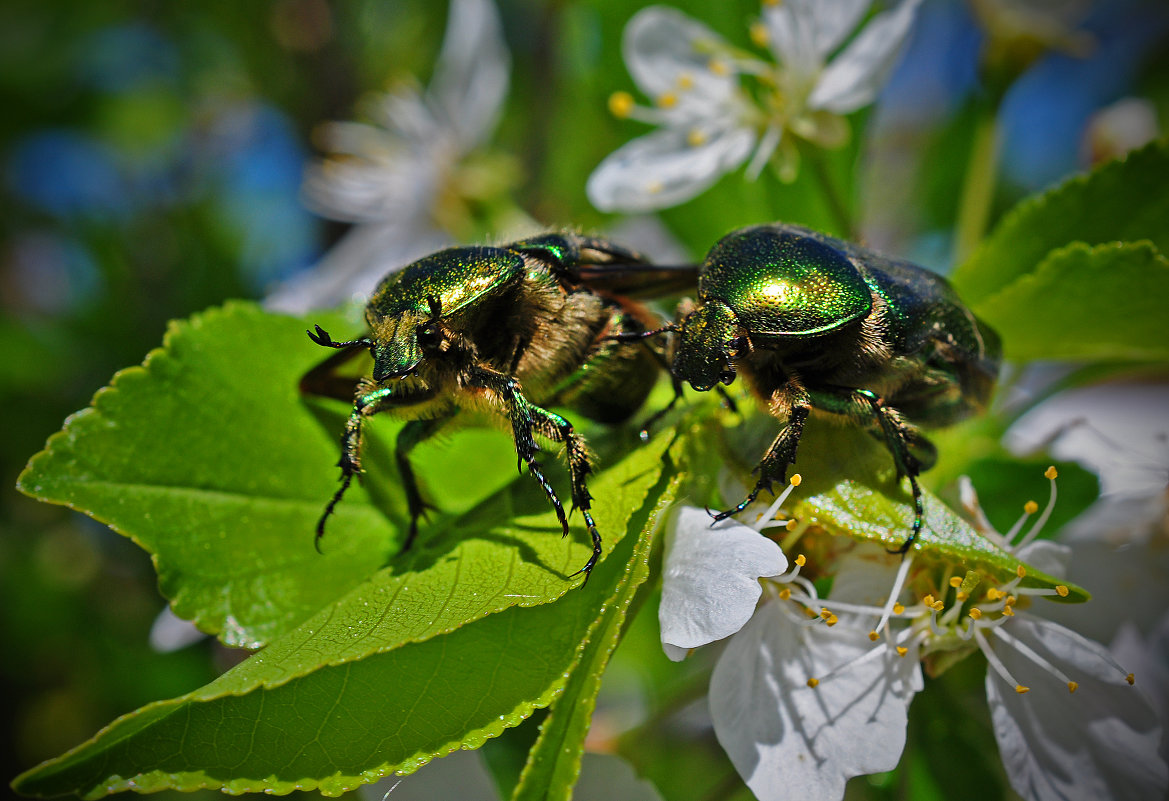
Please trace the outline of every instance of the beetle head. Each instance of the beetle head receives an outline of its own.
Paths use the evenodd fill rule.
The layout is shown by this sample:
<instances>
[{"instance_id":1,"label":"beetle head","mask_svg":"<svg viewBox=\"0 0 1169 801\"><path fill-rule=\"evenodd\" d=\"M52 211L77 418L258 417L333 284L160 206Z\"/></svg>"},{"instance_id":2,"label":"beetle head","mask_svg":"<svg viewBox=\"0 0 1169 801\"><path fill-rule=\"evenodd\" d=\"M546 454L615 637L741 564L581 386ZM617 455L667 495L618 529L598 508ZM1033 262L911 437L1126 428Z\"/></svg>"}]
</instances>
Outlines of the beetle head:
<instances>
[{"instance_id":1,"label":"beetle head","mask_svg":"<svg viewBox=\"0 0 1169 801\"><path fill-rule=\"evenodd\" d=\"M733 309L718 301L708 301L690 312L682 321L677 350L670 370L680 380L688 382L696 391L708 391L718 383L730 384L737 374L732 362L744 345L739 334L739 324Z\"/></svg>"},{"instance_id":2,"label":"beetle head","mask_svg":"<svg viewBox=\"0 0 1169 801\"><path fill-rule=\"evenodd\" d=\"M379 382L392 378L400 378L412 373L428 352L438 349L442 343L443 335L439 322L442 314L441 304L433 295L427 298L429 314L410 311L382 318L373 326L373 343L371 350L374 360L373 379Z\"/></svg>"}]
</instances>

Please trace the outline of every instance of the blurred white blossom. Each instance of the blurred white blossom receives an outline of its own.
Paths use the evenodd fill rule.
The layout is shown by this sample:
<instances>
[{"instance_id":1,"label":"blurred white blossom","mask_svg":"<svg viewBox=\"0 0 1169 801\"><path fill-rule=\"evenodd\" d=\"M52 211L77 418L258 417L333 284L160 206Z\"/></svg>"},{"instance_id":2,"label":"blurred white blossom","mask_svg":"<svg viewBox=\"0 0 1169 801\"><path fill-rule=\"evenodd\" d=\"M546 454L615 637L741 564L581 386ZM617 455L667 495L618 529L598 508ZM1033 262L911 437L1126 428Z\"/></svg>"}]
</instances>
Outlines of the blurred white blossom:
<instances>
[{"instance_id":1,"label":"blurred white blossom","mask_svg":"<svg viewBox=\"0 0 1169 801\"><path fill-rule=\"evenodd\" d=\"M654 5L635 14L625 29L622 52L633 80L654 104L650 107L638 106L628 93L617 92L609 103L614 114L659 126L657 130L629 142L606 158L591 175L586 189L591 202L600 210L634 212L664 208L688 200L711 186L722 175L749 161L748 174L755 178L770 161L783 180L793 180L798 170L798 139L827 150L845 145L850 133L844 116L873 102L895 64L909 32L920 0L903 0L894 8L877 14L841 49L868 11L870 0L790 0L764 3L761 20L751 28L752 42L771 51L769 60L732 46L709 28L672 8Z\"/></svg>"},{"instance_id":2,"label":"blurred white blossom","mask_svg":"<svg viewBox=\"0 0 1169 801\"><path fill-rule=\"evenodd\" d=\"M493 131L507 95L510 60L493 0L451 0L446 32L430 86L424 92L409 84L369 99L364 106L371 123L335 122L322 125L316 134L329 157L307 169L303 190L304 201L316 214L355 225L314 268L271 293L266 305L276 310L299 312L367 296L386 273L450 243L451 217L463 213L465 200L497 192L509 169L476 152Z\"/></svg>"}]
</instances>

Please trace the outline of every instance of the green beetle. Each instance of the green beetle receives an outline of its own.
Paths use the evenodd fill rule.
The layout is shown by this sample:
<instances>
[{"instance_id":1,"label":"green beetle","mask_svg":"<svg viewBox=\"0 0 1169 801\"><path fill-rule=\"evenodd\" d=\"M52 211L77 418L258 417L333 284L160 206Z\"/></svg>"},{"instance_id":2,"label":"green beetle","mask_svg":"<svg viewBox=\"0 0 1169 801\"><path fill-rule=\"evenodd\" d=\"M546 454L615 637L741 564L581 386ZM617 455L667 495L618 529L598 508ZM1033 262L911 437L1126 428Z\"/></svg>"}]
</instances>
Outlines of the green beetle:
<instances>
[{"instance_id":1,"label":"green beetle","mask_svg":"<svg viewBox=\"0 0 1169 801\"><path fill-rule=\"evenodd\" d=\"M758 481L742 503L714 516L717 521L741 511L774 482L785 482L788 466L794 463L804 423L812 412L864 427L885 443L900 475L910 480L916 512L911 535L899 550L904 554L922 530L923 510L917 476L936 462L936 451L917 426L946 426L985 407L993 390L1002 355L998 335L970 312L943 278L912 263L900 261L799 226L776 223L745 228L729 233L709 251L698 277L697 303L682 304L678 322L661 330L674 331L672 376L702 392L733 381L741 372L751 391L783 425L756 468Z\"/></svg>"},{"instance_id":2,"label":"green beetle","mask_svg":"<svg viewBox=\"0 0 1169 801\"><path fill-rule=\"evenodd\" d=\"M301 391L354 401L342 438L341 485L328 503L315 529L318 545L327 520L361 468L362 426L368 416L384 412L408 421L397 436L396 457L411 520L403 551L414 541L425 508L409 459L411 448L445 428L486 419L505 423L513 435L518 460L546 493L566 536L569 530L563 506L536 459L539 438L564 445L571 486L571 504L580 510L593 544L592 556L576 575L588 577L601 553L601 539L591 513L591 499L585 479L593 469L585 443L567 419L543 407L562 405L600 422L620 422L634 413L648 395L664 362L660 354L619 335L646 331L662 321L627 293L651 294L679 281L678 275L650 266L643 257L604 240L567 233L545 235L497 247L458 247L435 253L387 276L371 296L365 314L369 333L357 339L338 342L319 326L308 334L316 344L340 351L305 375ZM371 377L359 380L338 375L337 367L367 349L375 361Z\"/></svg>"}]
</instances>

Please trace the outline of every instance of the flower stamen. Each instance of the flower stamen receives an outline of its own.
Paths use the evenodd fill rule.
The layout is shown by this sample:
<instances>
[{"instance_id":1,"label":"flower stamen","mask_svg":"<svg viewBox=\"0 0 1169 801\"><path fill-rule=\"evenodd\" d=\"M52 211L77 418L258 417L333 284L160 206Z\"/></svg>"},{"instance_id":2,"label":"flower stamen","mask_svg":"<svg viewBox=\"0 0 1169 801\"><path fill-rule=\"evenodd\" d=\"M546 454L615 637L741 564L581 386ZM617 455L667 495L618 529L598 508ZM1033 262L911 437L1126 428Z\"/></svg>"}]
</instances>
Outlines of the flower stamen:
<instances>
[{"instance_id":1,"label":"flower stamen","mask_svg":"<svg viewBox=\"0 0 1169 801\"><path fill-rule=\"evenodd\" d=\"M1044 474L1050 483L1049 500L1044 510L1026 535L1014 546L1016 550L1025 546L1035 539L1052 514L1057 498L1056 479L1059 473L1054 466L1049 466Z\"/></svg>"},{"instance_id":2,"label":"flower stamen","mask_svg":"<svg viewBox=\"0 0 1169 801\"><path fill-rule=\"evenodd\" d=\"M802 484L802 476L798 473L791 476L787 487L774 500L764 513L760 515L754 528L758 531L771 527L788 527L792 520L781 520L775 517L784 503L795 488Z\"/></svg>"},{"instance_id":3,"label":"flower stamen","mask_svg":"<svg viewBox=\"0 0 1169 801\"><path fill-rule=\"evenodd\" d=\"M1074 684L1064 673L1020 640L1007 632L1005 628L1000 628L995 631L996 636L1019 653L1038 666L1057 678L1066 685L1070 687Z\"/></svg>"},{"instance_id":4,"label":"flower stamen","mask_svg":"<svg viewBox=\"0 0 1169 801\"><path fill-rule=\"evenodd\" d=\"M1006 683L1014 688L1017 693L1022 694L1028 692L1029 688L1017 682L991 648L984 635L976 629L973 633L973 639L986 658L991 667Z\"/></svg>"}]
</instances>

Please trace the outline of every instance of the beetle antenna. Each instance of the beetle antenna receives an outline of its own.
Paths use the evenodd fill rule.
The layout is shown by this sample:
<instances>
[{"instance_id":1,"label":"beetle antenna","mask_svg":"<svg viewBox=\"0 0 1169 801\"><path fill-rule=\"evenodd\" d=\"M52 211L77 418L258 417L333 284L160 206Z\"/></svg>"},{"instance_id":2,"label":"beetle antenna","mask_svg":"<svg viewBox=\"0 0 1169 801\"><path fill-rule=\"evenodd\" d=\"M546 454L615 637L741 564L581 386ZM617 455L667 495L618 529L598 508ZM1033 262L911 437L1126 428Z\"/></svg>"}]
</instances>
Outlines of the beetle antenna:
<instances>
[{"instance_id":1,"label":"beetle antenna","mask_svg":"<svg viewBox=\"0 0 1169 801\"><path fill-rule=\"evenodd\" d=\"M306 331L311 340L321 346L339 349L355 346L361 346L370 347L373 343L368 337L364 337L350 341L338 342L333 340L330 334L318 325L314 325L315 333L312 331Z\"/></svg>"},{"instance_id":2,"label":"beetle antenna","mask_svg":"<svg viewBox=\"0 0 1169 801\"><path fill-rule=\"evenodd\" d=\"M678 328L676 324L670 323L658 329L641 332L624 332L611 335L605 339L621 342L637 341L668 332L677 332Z\"/></svg>"},{"instance_id":3,"label":"beetle antenna","mask_svg":"<svg viewBox=\"0 0 1169 801\"><path fill-rule=\"evenodd\" d=\"M442 315L442 309L440 300L435 295L428 295L427 300L431 315L431 319L427 322L431 323L436 322Z\"/></svg>"}]
</instances>

